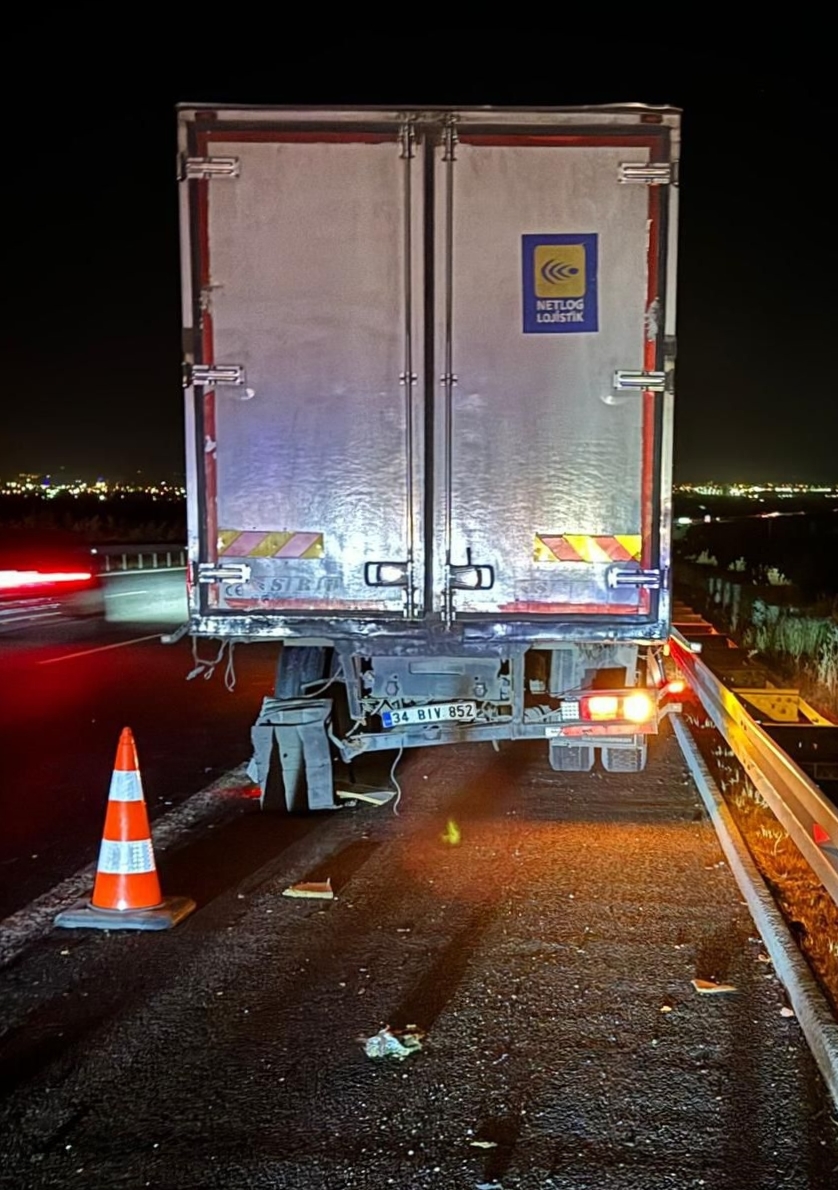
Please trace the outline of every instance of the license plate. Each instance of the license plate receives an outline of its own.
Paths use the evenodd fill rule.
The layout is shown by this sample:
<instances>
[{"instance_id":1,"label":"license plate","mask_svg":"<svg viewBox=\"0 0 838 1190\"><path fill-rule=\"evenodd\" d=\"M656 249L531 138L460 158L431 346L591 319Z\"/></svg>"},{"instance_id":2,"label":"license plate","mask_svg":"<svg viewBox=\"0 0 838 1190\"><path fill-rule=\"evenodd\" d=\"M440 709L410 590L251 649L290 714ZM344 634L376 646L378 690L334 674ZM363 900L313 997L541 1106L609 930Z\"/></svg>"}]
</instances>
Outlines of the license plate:
<instances>
[{"instance_id":1,"label":"license plate","mask_svg":"<svg viewBox=\"0 0 838 1190\"><path fill-rule=\"evenodd\" d=\"M473 720L476 715L476 703L472 701L450 703L383 711L381 716L384 727L389 728L406 725L454 723Z\"/></svg>"}]
</instances>

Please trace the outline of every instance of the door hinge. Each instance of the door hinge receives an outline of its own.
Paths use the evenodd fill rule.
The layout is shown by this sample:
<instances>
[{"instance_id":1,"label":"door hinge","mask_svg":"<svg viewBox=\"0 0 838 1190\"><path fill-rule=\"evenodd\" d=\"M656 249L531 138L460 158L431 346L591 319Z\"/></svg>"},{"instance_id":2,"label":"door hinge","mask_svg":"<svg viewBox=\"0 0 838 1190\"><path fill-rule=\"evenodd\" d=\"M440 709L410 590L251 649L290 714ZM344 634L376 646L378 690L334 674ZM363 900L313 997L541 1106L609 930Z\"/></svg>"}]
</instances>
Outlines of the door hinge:
<instances>
[{"instance_id":1,"label":"door hinge","mask_svg":"<svg viewBox=\"0 0 838 1190\"><path fill-rule=\"evenodd\" d=\"M641 391L664 392L666 384L666 374L662 371L640 371L618 370L614 372L613 385L615 391Z\"/></svg>"},{"instance_id":2,"label":"door hinge","mask_svg":"<svg viewBox=\"0 0 838 1190\"><path fill-rule=\"evenodd\" d=\"M415 117L411 116L405 119L399 130L400 157L403 159L411 159L415 156L416 146L416 138Z\"/></svg>"},{"instance_id":3,"label":"door hinge","mask_svg":"<svg viewBox=\"0 0 838 1190\"><path fill-rule=\"evenodd\" d=\"M454 162L456 159L456 151L459 140L457 129L457 116L454 114L450 114L444 117L442 142L443 144L443 155L442 160L445 162Z\"/></svg>"},{"instance_id":4,"label":"door hinge","mask_svg":"<svg viewBox=\"0 0 838 1190\"><path fill-rule=\"evenodd\" d=\"M183 369L184 377L184 386L207 387L217 385L228 385L241 386L245 384L246 376L245 368L241 365L235 365L215 364L211 365L197 364L186 364Z\"/></svg>"},{"instance_id":5,"label":"door hinge","mask_svg":"<svg viewBox=\"0 0 838 1190\"><path fill-rule=\"evenodd\" d=\"M252 567L246 563L231 563L220 565L213 563L198 563L197 568L197 583L204 584L224 581L248 583L252 573Z\"/></svg>"},{"instance_id":6,"label":"door hinge","mask_svg":"<svg viewBox=\"0 0 838 1190\"><path fill-rule=\"evenodd\" d=\"M677 184L677 174L676 163L666 162L627 162L619 164L618 171L618 179L621 184L632 183L650 185L660 185Z\"/></svg>"},{"instance_id":7,"label":"door hinge","mask_svg":"<svg viewBox=\"0 0 838 1190\"><path fill-rule=\"evenodd\" d=\"M655 589L661 589L661 571L657 569L625 569L618 567L610 567L607 572L607 584L609 588L629 587Z\"/></svg>"},{"instance_id":8,"label":"door hinge","mask_svg":"<svg viewBox=\"0 0 838 1190\"><path fill-rule=\"evenodd\" d=\"M180 161L179 180L183 181L194 180L208 180L216 178L235 177L240 176L240 159L236 157L182 157Z\"/></svg>"}]
</instances>

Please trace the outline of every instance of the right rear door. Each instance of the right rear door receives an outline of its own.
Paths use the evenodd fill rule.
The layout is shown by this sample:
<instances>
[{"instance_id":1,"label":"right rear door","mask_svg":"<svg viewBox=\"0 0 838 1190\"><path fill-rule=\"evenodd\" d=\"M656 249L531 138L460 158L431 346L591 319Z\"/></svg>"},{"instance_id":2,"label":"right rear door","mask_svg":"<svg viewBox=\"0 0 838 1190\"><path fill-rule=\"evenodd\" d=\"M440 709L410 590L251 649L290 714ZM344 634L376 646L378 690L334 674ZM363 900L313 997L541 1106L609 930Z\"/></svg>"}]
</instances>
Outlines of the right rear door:
<instances>
[{"instance_id":1,"label":"right rear door","mask_svg":"<svg viewBox=\"0 0 838 1190\"><path fill-rule=\"evenodd\" d=\"M614 386L659 367L663 317L660 187L619 181L626 165L642 167L651 161L654 138L606 133L544 135L526 130L460 133L438 147L435 157L435 216L436 472L433 556L435 610L489 619L654 617L657 605L654 571L659 570L657 473L658 395L641 387L624 390ZM450 590L451 568L469 564L492 567L493 584Z\"/></svg>"}]
</instances>

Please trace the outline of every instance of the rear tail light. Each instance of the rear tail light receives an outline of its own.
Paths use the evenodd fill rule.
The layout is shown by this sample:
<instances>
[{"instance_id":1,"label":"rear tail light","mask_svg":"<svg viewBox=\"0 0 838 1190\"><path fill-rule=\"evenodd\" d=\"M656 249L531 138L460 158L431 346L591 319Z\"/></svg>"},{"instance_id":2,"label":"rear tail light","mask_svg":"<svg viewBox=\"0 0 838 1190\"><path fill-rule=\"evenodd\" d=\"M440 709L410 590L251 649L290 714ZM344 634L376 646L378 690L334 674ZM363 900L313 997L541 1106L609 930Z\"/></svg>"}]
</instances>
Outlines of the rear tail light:
<instances>
[{"instance_id":1,"label":"rear tail light","mask_svg":"<svg viewBox=\"0 0 838 1190\"><path fill-rule=\"evenodd\" d=\"M624 697L623 703L623 718L635 723L643 723L654 717L656 706L655 700L647 693L643 691L636 691Z\"/></svg>"},{"instance_id":2,"label":"rear tail light","mask_svg":"<svg viewBox=\"0 0 838 1190\"><path fill-rule=\"evenodd\" d=\"M626 721L639 724L655 718L657 703L654 696L644 690L634 690L625 693L584 695L579 702L579 717L584 720L593 721Z\"/></svg>"},{"instance_id":3,"label":"rear tail light","mask_svg":"<svg viewBox=\"0 0 838 1190\"><path fill-rule=\"evenodd\" d=\"M619 717L619 698L615 695L594 695L582 700L582 710L588 712L587 717L591 719L613 719Z\"/></svg>"}]
</instances>

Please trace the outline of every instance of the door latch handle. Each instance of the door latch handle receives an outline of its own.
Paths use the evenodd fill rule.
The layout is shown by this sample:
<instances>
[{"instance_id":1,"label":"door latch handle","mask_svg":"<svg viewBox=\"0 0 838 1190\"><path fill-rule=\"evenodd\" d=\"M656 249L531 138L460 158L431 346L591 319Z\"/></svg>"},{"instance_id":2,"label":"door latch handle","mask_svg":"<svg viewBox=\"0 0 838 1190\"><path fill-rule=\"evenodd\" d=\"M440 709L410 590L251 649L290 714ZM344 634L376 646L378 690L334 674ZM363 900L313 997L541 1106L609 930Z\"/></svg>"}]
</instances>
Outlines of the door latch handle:
<instances>
[{"instance_id":1,"label":"door latch handle","mask_svg":"<svg viewBox=\"0 0 838 1190\"><path fill-rule=\"evenodd\" d=\"M487 590L493 587L495 582L495 569L492 565L472 563L470 556L471 551L467 550L468 562L463 565L449 565L449 585L450 589L467 590Z\"/></svg>"}]
</instances>

